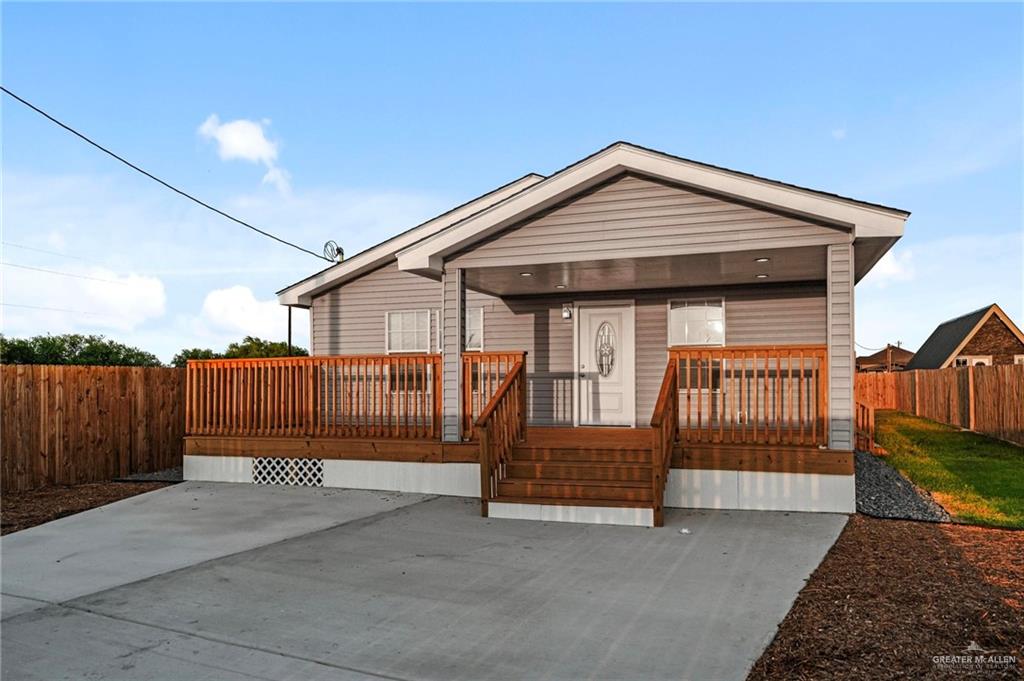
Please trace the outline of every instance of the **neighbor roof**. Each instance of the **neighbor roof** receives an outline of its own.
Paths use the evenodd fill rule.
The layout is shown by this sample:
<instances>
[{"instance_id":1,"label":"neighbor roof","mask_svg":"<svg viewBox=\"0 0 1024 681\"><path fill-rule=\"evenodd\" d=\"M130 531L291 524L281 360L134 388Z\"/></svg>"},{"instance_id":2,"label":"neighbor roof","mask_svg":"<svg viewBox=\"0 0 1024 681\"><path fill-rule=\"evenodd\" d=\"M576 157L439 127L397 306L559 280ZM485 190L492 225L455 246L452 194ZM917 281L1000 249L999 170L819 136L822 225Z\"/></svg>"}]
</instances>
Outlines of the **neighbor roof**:
<instances>
[{"instance_id":1,"label":"neighbor roof","mask_svg":"<svg viewBox=\"0 0 1024 681\"><path fill-rule=\"evenodd\" d=\"M990 305L946 321L939 325L932 333L907 365L907 370L944 368L992 315L996 315L1024 342L1021 332L996 303Z\"/></svg>"},{"instance_id":2,"label":"neighbor roof","mask_svg":"<svg viewBox=\"0 0 1024 681\"><path fill-rule=\"evenodd\" d=\"M886 347L870 355L857 357L856 362L858 367L862 367L886 365L891 361L893 364L904 365L913 358L915 353L899 346L888 344Z\"/></svg>"}]
</instances>

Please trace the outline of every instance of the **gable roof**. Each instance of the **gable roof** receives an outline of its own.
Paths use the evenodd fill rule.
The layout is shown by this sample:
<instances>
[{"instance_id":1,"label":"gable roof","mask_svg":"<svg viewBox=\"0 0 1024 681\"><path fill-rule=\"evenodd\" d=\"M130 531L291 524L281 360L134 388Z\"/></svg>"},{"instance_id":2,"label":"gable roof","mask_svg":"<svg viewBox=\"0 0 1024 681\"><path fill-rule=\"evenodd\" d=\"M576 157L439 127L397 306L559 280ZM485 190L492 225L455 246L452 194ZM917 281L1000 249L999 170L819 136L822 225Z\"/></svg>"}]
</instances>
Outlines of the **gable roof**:
<instances>
[{"instance_id":1,"label":"gable roof","mask_svg":"<svg viewBox=\"0 0 1024 681\"><path fill-rule=\"evenodd\" d=\"M478 212L508 199L544 179L542 175L531 173L449 210L419 225L400 233L341 262L330 266L277 292L279 304L309 307L313 296L327 289L332 288L380 267L394 260L396 252L436 233Z\"/></svg>"},{"instance_id":2,"label":"gable roof","mask_svg":"<svg viewBox=\"0 0 1024 681\"><path fill-rule=\"evenodd\" d=\"M614 177L624 173L632 173L699 189L737 200L847 229L859 238L877 238L894 241L903 234L903 224L909 215L907 211L839 196L686 159L624 142L617 142L555 173L508 200L484 210L399 251L398 256L400 269L436 276L440 274L446 257Z\"/></svg>"},{"instance_id":3,"label":"gable roof","mask_svg":"<svg viewBox=\"0 0 1024 681\"><path fill-rule=\"evenodd\" d=\"M905 365L914 357L915 353L906 349L892 344L887 344L886 347L870 355L862 356L856 358L856 363L858 367L866 367L870 366L887 365L890 361L895 365Z\"/></svg>"},{"instance_id":4,"label":"gable roof","mask_svg":"<svg viewBox=\"0 0 1024 681\"><path fill-rule=\"evenodd\" d=\"M981 327L994 315L1001 319L1014 334L1024 343L1024 335L996 303L990 305L946 321L939 325L932 333L907 365L907 370L945 368Z\"/></svg>"}]
</instances>

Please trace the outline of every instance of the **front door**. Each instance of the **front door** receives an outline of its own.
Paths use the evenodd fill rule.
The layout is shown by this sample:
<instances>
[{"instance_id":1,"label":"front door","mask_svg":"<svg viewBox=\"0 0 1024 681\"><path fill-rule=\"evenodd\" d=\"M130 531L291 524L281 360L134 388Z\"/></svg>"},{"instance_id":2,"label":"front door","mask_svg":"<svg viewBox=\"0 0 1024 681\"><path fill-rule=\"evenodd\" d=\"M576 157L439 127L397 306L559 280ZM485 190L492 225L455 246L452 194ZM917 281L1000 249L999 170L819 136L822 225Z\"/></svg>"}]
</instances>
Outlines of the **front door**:
<instances>
[{"instance_id":1,"label":"front door","mask_svg":"<svg viewBox=\"0 0 1024 681\"><path fill-rule=\"evenodd\" d=\"M620 304L580 305L577 317L577 377L581 425L635 426L635 380L634 317L632 303Z\"/></svg>"}]
</instances>

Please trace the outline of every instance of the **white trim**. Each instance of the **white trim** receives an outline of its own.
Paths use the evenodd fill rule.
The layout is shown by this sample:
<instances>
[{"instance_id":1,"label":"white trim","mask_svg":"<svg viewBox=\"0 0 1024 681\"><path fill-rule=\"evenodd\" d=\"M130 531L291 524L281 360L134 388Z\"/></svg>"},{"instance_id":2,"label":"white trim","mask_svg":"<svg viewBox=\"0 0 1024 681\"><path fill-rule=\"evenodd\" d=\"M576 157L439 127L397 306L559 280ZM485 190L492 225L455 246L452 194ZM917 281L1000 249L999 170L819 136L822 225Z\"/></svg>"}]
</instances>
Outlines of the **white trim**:
<instances>
[{"instance_id":1,"label":"white trim","mask_svg":"<svg viewBox=\"0 0 1024 681\"><path fill-rule=\"evenodd\" d=\"M252 483L253 479L253 457L225 456L208 456L187 455L183 456L183 480L219 482Z\"/></svg>"},{"instance_id":2,"label":"white trim","mask_svg":"<svg viewBox=\"0 0 1024 681\"><path fill-rule=\"evenodd\" d=\"M869 206L847 199L830 196L684 160L624 143L618 143L559 172L512 197L398 252L399 269L424 273L439 273L445 257L622 173L631 172L714 192L727 198L738 199L793 214L825 221L853 231L859 237L901 237L908 214L902 211Z\"/></svg>"},{"instance_id":3,"label":"white trim","mask_svg":"<svg viewBox=\"0 0 1024 681\"><path fill-rule=\"evenodd\" d=\"M490 501L488 505L488 518L495 519L524 520L555 522L565 522L643 527L653 527L653 510L649 508L607 507L513 503Z\"/></svg>"},{"instance_id":4,"label":"white trim","mask_svg":"<svg viewBox=\"0 0 1024 681\"><path fill-rule=\"evenodd\" d=\"M433 308L413 308L411 309L389 310L384 312L385 318L384 350L385 354L430 353L430 324L433 317ZM390 346L390 315L394 314L411 313L427 313L427 342L425 348L391 350Z\"/></svg>"},{"instance_id":5,"label":"white trim","mask_svg":"<svg viewBox=\"0 0 1024 681\"><path fill-rule=\"evenodd\" d=\"M628 307L630 312L632 332L633 378L633 403L632 420L628 427L637 427L637 397L638 393L636 363L636 308L635 299L600 300L573 301L573 378L572 382L573 404L573 427L580 427L582 423L581 415L580 380L579 313L582 307Z\"/></svg>"},{"instance_id":6,"label":"white trim","mask_svg":"<svg viewBox=\"0 0 1024 681\"><path fill-rule=\"evenodd\" d=\"M724 347L726 344L726 336L727 332L726 321L726 301L725 297L713 297L671 298L666 301L666 342L669 347L676 345L691 347ZM706 303L717 299L721 301L722 319L723 332L722 333L722 342L718 344L685 343L677 344L673 343L671 337L671 322L672 304L682 302L702 302Z\"/></svg>"},{"instance_id":7,"label":"white trim","mask_svg":"<svg viewBox=\"0 0 1024 681\"><path fill-rule=\"evenodd\" d=\"M480 498L480 481L479 464L467 463L434 463L324 459L324 487L333 487L445 495Z\"/></svg>"},{"instance_id":8,"label":"white trim","mask_svg":"<svg viewBox=\"0 0 1024 681\"><path fill-rule=\"evenodd\" d=\"M383 242L309 278L282 289L277 295L279 304L306 307L311 305L313 296L358 277L394 261L396 252L444 229L483 209L504 201L526 188L544 179L541 175L531 173L447 212L404 233Z\"/></svg>"}]
</instances>

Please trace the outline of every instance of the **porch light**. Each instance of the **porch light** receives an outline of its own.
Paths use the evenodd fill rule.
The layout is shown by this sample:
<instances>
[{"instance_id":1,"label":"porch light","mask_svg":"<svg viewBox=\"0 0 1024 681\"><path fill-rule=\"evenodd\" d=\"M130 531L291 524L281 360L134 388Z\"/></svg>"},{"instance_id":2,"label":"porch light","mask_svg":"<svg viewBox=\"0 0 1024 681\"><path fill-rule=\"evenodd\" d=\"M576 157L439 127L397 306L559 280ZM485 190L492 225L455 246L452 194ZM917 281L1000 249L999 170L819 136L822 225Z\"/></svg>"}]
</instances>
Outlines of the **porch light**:
<instances>
[{"instance_id":1,"label":"porch light","mask_svg":"<svg viewBox=\"0 0 1024 681\"><path fill-rule=\"evenodd\" d=\"M766 279L770 276L769 275L764 273L760 273L756 275L756 278L761 279Z\"/></svg>"},{"instance_id":2,"label":"porch light","mask_svg":"<svg viewBox=\"0 0 1024 681\"><path fill-rule=\"evenodd\" d=\"M562 305L562 318L565 320L572 320L573 309L572 305Z\"/></svg>"},{"instance_id":3,"label":"porch light","mask_svg":"<svg viewBox=\"0 0 1024 681\"><path fill-rule=\"evenodd\" d=\"M770 258L766 257L759 257L754 260L754 262L759 263L766 263L770 261Z\"/></svg>"},{"instance_id":4,"label":"porch light","mask_svg":"<svg viewBox=\"0 0 1024 681\"><path fill-rule=\"evenodd\" d=\"M524 277L532 277L534 273L530 272L521 272L520 271L519 276Z\"/></svg>"}]
</instances>

